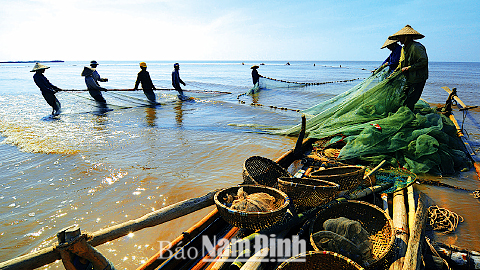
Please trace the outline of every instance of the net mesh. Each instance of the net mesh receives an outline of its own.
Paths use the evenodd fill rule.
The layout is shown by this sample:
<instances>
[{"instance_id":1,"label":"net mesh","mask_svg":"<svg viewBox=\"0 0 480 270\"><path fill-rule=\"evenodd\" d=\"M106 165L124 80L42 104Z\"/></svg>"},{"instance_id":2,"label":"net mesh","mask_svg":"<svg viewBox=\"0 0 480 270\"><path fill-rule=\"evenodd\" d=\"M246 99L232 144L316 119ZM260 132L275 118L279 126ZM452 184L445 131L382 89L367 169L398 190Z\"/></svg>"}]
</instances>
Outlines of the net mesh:
<instances>
[{"instance_id":1,"label":"net mesh","mask_svg":"<svg viewBox=\"0 0 480 270\"><path fill-rule=\"evenodd\" d=\"M414 113L402 105L404 98L402 90L405 83L405 78L400 71L389 76L388 68L383 68L351 89L342 94L303 111L307 117L306 130L307 137L320 139L331 136L340 135L345 136L346 145L342 148L338 156L338 160L359 162L378 163L385 159L393 166L405 168L415 173L452 174L457 171L472 167L471 163L464 151L464 147L457 135L455 125L443 115L438 113L425 102L421 100L415 105ZM298 135L302 126L298 125L285 129L269 131L274 134L291 135Z\"/></svg>"}]
</instances>

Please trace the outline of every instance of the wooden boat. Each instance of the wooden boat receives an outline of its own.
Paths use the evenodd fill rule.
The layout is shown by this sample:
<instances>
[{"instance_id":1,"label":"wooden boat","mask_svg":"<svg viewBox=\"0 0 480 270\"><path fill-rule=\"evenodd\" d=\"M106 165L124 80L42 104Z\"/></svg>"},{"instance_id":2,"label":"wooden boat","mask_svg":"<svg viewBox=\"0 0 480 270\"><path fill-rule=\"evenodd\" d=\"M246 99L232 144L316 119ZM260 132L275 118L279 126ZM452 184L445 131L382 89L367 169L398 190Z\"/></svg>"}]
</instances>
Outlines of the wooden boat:
<instances>
[{"instance_id":1,"label":"wooden boat","mask_svg":"<svg viewBox=\"0 0 480 270\"><path fill-rule=\"evenodd\" d=\"M250 232L231 225L222 218L218 210L214 210L163 248L136 270L157 269L224 269L230 267L238 269L240 265L220 263L216 256L221 256L212 251L220 250L228 251L222 243L214 241L221 239L228 240L245 236L256 237L258 233L249 234ZM156 211L140 218L133 220L93 233L88 243L92 246L96 246L144 228L154 226L193 212L213 204L214 194L218 191L213 191L206 195L178 203ZM417 233L410 235L409 243L402 255L405 259L404 269L412 269L417 268L419 261L420 239L421 233L424 229L425 210L419 199L417 207L409 196L411 223L412 231ZM300 173L309 174L309 169L303 168L300 159L311 153L316 139L303 139L305 134L304 128L300 134L294 149L288 151L275 161L280 166L287 169L293 175ZM52 247L5 262L0 263L0 269L33 269L55 261L60 258L57 250ZM266 234L276 233L280 236L285 236L285 228L294 228L300 233L308 229L304 223L308 218L312 217L321 210L331 206L336 202L307 210L299 215L293 213L295 219L279 222L272 227L262 231ZM388 187L376 185L353 194L342 194L349 199L362 199L368 201L374 197L370 195L379 192ZM278 264L260 264L254 261L250 264L246 263L242 269L275 269ZM194 250L201 250L204 239L208 239L212 243L211 250L205 250L192 258L187 252ZM407 216L407 212L400 212L397 214ZM389 265L384 265L382 269L388 269ZM388 211L388 205L384 206L384 210ZM305 125L305 118L301 120ZM388 257L388 264L392 262ZM394 216L396 210L394 205ZM328 159L323 162L330 162Z\"/></svg>"}]
</instances>

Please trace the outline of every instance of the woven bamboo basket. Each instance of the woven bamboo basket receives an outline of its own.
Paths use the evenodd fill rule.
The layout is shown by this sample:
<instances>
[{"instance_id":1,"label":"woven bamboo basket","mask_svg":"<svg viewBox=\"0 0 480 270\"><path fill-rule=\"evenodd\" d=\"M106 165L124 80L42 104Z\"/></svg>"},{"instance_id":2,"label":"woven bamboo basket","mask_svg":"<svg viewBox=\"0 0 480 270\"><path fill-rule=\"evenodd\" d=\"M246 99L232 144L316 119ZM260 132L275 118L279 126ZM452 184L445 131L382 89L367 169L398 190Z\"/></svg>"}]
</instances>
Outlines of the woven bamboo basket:
<instances>
[{"instance_id":1,"label":"woven bamboo basket","mask_svg":"<svg viewBox=\"0 0 480 270\"><path fill-rule=\"evenodd\" d=\"M334 252L328 251L308 251L310 252L303 253L289 259L282 263L276 270L303 270L324 269L335 270L339 269L346 270L364 270L361 266L352 260L346 257Z\"/></svg>"},{"instance_id":2,"label":"woven bamboo basket","mask_svg":"<svg viewBox=\"0 0 480 270\"><path fill-rule=\"evenodd\" d=\"M233 226L246 229L257 230L261 230L271 226L283 218L288 208L290 201L287 195L283 192L277 189L263 186L245 185L232 187L221 190L215 194L214 201L220 214L227 222ZM233 196L237 196L237 190L242 187L245 193L250 194L264 192L276 198L275 206L275 210L267 212L248 212L230 209L226 204L225 200L228 194Z\"/></svg>"},{"instance_id":3,"label":"woven bamboo basket","mask_svg":"<svg viewBox=\"0 0 480 270\"><path fill-rule=\"evenodd\" d=\"M244 161L242 174L244 182L243 184L257 184L265 186L273 187L277 187L277 179L280 177L291 177L290 173L274 161L267 158L262 157L258 156L253 156Z\"/></svg>"},{"instance_id":4,"label":"woven bamboo basket","mask_svg":"<svg viewBox=\"0 0 480 270\"><path fill-rule=\"evenodd\" d=\"M327 220L343 217L360 222L362 226L370 235L370 240L373 244L372 251L373 259L362 264L369 269L380 267L387 267L394 243L395 237L395 233L393 227L393 222L389 216L380 208L372 204L360 201L355 201L351 200L344 203L336 204L318 213L316 218L310 227L310 241L315 250L319 251L319 249L314 242L312 235L317 232L323 230L323 223Z\"/></svg>"},{"instance_id":5,"label":"woven bamboo basket","mask_svg":"<svg viewBox=\"0 0 480 270\"><path fill-rule=\"evenodd\" d=\"M338 184L324 180L308 178L288 178L282 177L278 179L278 188L282 191L286 193L292 202L295 206L312 207L318 206L326 203L330 201L336 197L340 191Z\"/></svg>"},{"instance_id":6,"label":"woven bamboo basket","mask_svg":"<svg viewBox=\"0 0 480 270\"><path fill-rule=\"evenodd\" d=\"M340 185L340 190L349 190L357 188L363 181L363 179L366 167L362 166L343 166L339 167L334 167L316 171L313 172L307 177L324 180L336 183Z\"/></svg>"}]
</instances>

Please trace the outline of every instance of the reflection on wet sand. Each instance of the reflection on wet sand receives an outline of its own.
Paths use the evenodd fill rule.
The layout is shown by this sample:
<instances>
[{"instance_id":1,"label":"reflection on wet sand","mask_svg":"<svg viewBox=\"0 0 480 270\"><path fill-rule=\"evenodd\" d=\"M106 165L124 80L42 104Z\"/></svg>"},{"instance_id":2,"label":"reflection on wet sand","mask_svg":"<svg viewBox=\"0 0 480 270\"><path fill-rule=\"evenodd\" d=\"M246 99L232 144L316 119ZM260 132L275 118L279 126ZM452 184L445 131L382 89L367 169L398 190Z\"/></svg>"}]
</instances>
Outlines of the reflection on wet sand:
<instances>
[{"instance_id":1,"label":"reflection on wet sand","mask_svg":"<svg viewBox=\"0 0 480 270\"><path fill-rule=\"evenodd\" d=\"M156 125L156 118L157 120L156 112L156 108L153 106L147 106L146 108L145 106L145 111L146 115L145 118L148 126L155 127Z\"/></svg>"}]
</instances>

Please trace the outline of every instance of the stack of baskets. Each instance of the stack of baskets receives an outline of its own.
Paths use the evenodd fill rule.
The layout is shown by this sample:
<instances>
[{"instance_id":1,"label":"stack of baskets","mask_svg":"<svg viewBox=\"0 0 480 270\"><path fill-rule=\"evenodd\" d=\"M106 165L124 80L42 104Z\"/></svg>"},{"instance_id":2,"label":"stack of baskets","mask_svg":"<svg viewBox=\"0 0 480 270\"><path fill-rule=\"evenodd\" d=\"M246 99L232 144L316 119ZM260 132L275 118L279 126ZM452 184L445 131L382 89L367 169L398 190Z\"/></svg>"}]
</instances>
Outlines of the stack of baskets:
<instances>
[{"instance_id":1,"label":"stack of baskets","mask_svg":"<svg viewBox=\"0 0 480 270\"><path fill-rule=\"evenodd\" d=\"M310 227L310 241L315 250L320 251L313 240L313 234L319 231L323 231L323 223L327 220L342 217L359 222L362 226L370 235L370 240L373 244L372 251L373 258L369 261L362 264L369 268L374 268L386 266L390 257L395 238L395 233L393 227L393 222L389 216L382 210L378 207L372 204L360 201L346 201L348 202L333 205L330 207L319 212L316 218Z\"/></svg>"},{"instance_id":2,"label":"stack of baskets","mask_svg":"<svg viewBox=\"0 0 480 270\"><path fill-rule=\"evenodd\" d=\"M308 177L316 179L324 180L336 183L340 185L340 190L350 190L355 189L362 183L366 167L362 166L342 166L340 167L335 167L329 168L322 170L318 170L311 173Z\"/></svg>"},{"instance_id":3,"label":"stack of baskets","mask_svg":"<svg viewBox=\"0 0 480 270\"><path fill-rule=\"evenodd\" d=\"M308 178L290 178L282 177L278 179L278 188L287 194L295 206L308 207L315 207L326 203L332 200L338 195L339 191L339 185L335 183L327 181Z\"/></svg>"}]
</instances>

